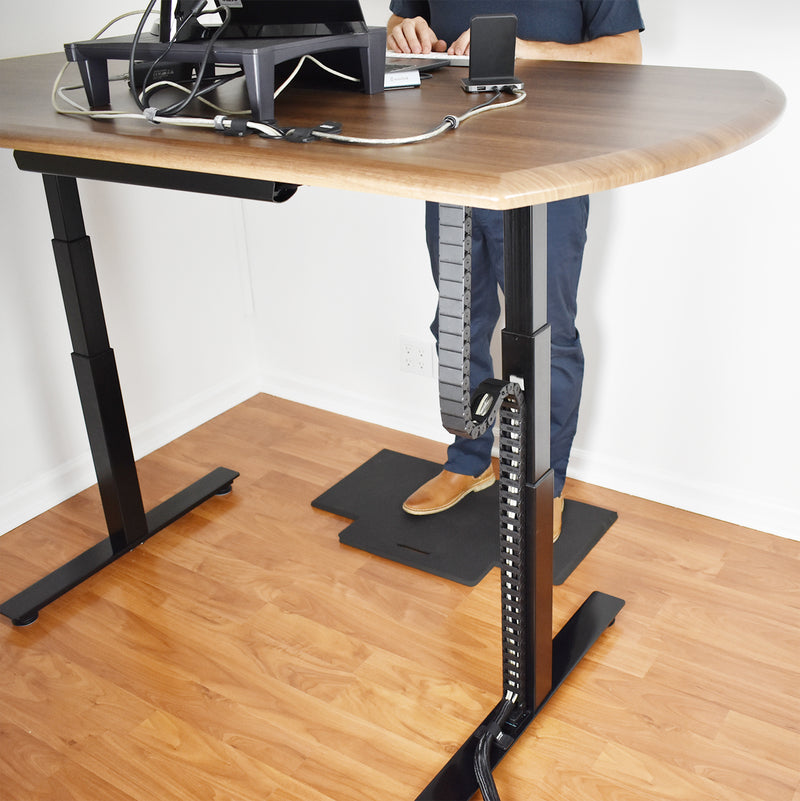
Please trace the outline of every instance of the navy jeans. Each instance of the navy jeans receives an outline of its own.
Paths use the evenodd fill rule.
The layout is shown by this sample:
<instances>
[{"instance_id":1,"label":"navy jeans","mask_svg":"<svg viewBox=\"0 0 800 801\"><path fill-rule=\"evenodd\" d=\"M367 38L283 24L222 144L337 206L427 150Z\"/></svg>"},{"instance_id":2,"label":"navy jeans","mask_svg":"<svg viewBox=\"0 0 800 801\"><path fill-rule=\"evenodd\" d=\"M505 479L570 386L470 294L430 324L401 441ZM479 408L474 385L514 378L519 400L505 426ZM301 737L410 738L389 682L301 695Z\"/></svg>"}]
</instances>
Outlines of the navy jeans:
<instances>
[{"instance_id":1,"label":"navy jeans","mask_svg":"<svg viewBox=\"0 0 800 801\"><path fill-rule=\"evenodd\" d=\"M548 318L551 328L551 462L555 475L555 495L559 496L563 489L571 447L576 432L583 379L584 359L579 335L575 325L578 286L585 244L590 200L585 196L548 203ZM501 311L497 288L504 289L503 244L503 212L473 209L471 339L470 381L473 392L483 380L494 376L490 347L492 337ZM490 465L493 434L489 431L477 440L459 437L449 446L445 470L476 477ZM434 278L438 286L438 204L428 203L426 207L426 237ZM438 319L434 319L431 329L438 342Z\"/></svg>"}]
</instances>

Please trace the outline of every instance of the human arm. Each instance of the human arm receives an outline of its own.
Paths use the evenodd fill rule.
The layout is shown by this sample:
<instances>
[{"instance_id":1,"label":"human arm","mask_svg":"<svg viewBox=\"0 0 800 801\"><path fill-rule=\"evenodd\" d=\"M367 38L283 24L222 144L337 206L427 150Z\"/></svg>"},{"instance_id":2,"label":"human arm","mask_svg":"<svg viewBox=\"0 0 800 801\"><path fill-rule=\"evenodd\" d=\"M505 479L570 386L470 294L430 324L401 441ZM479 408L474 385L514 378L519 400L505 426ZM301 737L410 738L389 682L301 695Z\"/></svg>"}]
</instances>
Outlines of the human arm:
<instances>
[{"instance_id":1,"label":"human arm","mask_svg":"<svg viewBox=\"0 0 800 801\"><path fill-rule=\"evenodd\" d=\"M444 52L448 49L446 42L438 38L427 21L423 17L405 18L392 14L387 24L387 49L404 53L424 54L432 52Z\"/></svg>"},{"instance_id":2,"label":"human arm","mask_svg":"<svg viewBox=\"0 0 800 801\"><path fill-rule=\"evenodd\" d=\"M537 59L550 60L640 64L642 60L642 48L639 30L633 30L615 35L601 37L588 41L575 44L564 44L557 42L540 42L517 39L516 58L533 60Z\"/></svg>"},{"instance_id":3,"label":"human arm","mask_svg":"<svg viewBox=\"0 0 800 801\"><path fill-rule=\"evenodd\" d=\"M548 60L623 63L641 63L642 51L640 35L638 29L614 35L602 36L589 41L572 44L565 44L557 42L544 42L516 39L516 58L526 60ZM469 53L470 33L468 29L453 42L446 51L453 55L464 55Z\"/></svg>"}]
</instances>

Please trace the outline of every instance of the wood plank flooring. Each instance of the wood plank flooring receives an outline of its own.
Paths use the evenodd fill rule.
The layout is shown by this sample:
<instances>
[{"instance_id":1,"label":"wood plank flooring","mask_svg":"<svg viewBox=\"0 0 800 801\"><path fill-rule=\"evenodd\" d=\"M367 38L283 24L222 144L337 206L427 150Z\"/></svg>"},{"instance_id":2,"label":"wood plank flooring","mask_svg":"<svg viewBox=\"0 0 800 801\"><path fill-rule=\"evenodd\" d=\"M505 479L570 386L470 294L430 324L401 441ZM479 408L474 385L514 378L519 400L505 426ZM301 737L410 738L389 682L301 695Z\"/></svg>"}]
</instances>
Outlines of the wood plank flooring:
<instances>
[{"instance_id":1,"label":"wood plank flooring","mask_svg":"<svg viewBox=\"0 0 800 801\"><path fill-rule=\"evenodd\" d=\"M218 464L242 471L231 495L213 499L42 611L39 621L25 629L0 621L0 798L7 801L412 801L497 701L501 692L498 571L471 589L341 546L336 536L347 521L310 508L309 501L383 447L440 460L444 446L260 394L140 461L139 472L148 508ZM800 544L572 481L569 496L617 510L620 519L564 585L555 588L554 623L559 628L594 588L625 598L624 610L494 773L502 801L800 801ZM102 538L100 504L94 488L0 538L0 598L6 598Z\"/></svg>"}]
</instances>

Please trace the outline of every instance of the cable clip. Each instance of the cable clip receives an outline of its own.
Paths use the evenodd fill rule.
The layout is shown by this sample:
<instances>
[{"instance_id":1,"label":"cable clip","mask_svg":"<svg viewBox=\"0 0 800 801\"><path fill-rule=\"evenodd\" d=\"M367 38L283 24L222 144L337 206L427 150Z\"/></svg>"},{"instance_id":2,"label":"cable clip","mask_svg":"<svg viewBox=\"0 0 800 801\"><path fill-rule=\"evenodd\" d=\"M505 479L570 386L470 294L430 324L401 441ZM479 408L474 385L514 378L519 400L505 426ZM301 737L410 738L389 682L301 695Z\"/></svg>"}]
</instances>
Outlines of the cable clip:
<instances>
[{"instance_id":1,"label":"cable clip","mask_svg":"<svg viewBox=\"0 0 800 801\"><path fill-rule=\"evenodd\" d=\"M248 120L244 119L238 119L234 118L230 119L230 123L228 127L224 129L224 135L231 136L243 137L253 132L248 126Z\"/></svg>"},{"instance_id":2,"label":"cable clip","mask_svg":"<svg viewBox=\"0 0 800 801\"><path fill-rule=\"evenodd\" d=\"M315 141L316 137L314 136L313 129L307 128L295 127L287 130L284 138L289 142L304 143Z\"/></svg>"},{"instance_id":3,"label":"cable clip","mask_svg":"<svg viewBox=\"0 0 800 801\"><path fill-rule=\"evenodd\" d=\"M152 124L156 125L161 124L156 118L159 112L159 110L153 107L148 107L143 110L143 115L146 121L150 122Z\"/></svg>"},{"instance_id":4,"label":"cable clip","mask_svg":"<svg viewBox=\"0 0 800 801\"><path fill-rule=\"evenodd\" d=\"M453 115L448 115L443 118L443 122L451 124L452 129L458 128L460 124L458 118Z\"/></svg>"},{"instance_id":5,"label":"cable clip","mask_svg":"<svg viewBox=\"0 0 800 801\"><path fill-rule=\"evenodd\" d=\"M215 130L222 133L227 136L233 136L242 137L254 132L248 127L249 121L245 119L238 119L232 118L222 115L216 115L213 120Z\"/></svg>"}]
</instances>

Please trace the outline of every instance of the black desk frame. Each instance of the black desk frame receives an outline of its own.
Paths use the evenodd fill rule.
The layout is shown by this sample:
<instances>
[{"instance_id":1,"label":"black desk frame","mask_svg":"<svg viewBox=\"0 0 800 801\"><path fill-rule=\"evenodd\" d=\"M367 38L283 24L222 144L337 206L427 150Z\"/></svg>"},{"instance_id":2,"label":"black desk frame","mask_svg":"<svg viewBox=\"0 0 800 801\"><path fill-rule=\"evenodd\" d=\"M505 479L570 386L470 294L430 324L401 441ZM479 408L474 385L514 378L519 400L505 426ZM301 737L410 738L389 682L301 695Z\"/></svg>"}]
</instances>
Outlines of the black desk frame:
<instances>
[{"instance_id":1,"label":"black desk frame","mask_svg":"<svg viewBox=\"0 0 800 801\"><path fill-rule=\"evenodd\" d=\"M28 625L37 619L39 610L214 495L228 493L238 473L221 466L150 511L144 510L114 354L110 347L90 239L86 234L76 178L88 178L280 202L292 196L297 187L290 185L120 164L16 151L14 156L20 169L42 173L54 237L53 248L73 349L72 359L107 527L108 537L0 605L0 613L10 618L14 626Z\"/></svg>"},{"instance_id":2,"label":"black desk frame","mask_svg":"<svg viewBox=\"0 0 800 801\"><path fill-rule=\"evenodd\" d=\"M18 151L14 153L19 169L42 173L54 235L54 252L73 348L73 362L109 537L0 605L0 612L18 626L35 622L40 609L212 496L229 491L238 472L219 467L149 512L144 510L114 356L109 344L91 245L85 231L76 178L85 178L279 202L295 194L293 185ZM490 753L494 768L623 607L623 600L595 591L553 639L552 634L552 532L553 480L549 462L550 389L549 332L546 317L546 205L504 211L506 327L502 339L504 378L521 379L526 392L525 488L523 521L526 582L522 602L526 636L521 657L525 673L525 691ZM472 761L480 735L501 704L502 700L418 797L418 801L467 801L478 789Z\"/></svg>"},{"instance_id":3,"label":"black desk frame","mask_svg":"<svg viewBox=\"0 0 800 801\"><path fill-rule=\"evenodd\" d=\"M625 603L621 599L594 591L553 639L552 633L553 573L553 472L550 466L550 330L547 320L547 205L539 205L504 211L504 270L506 323L502 335L503 378L507 382L513 380L522 384L525 396L524 495L521 507L523 594L519 599L525 634L521 657L524 693L490 750L491 768L497 765L604 631L612 624ZM486 727L490 725L503 704L503 697L419 796L416 801L467 801L479 790L473 764L476 748Z\"/></svg>"}]
</instances>

